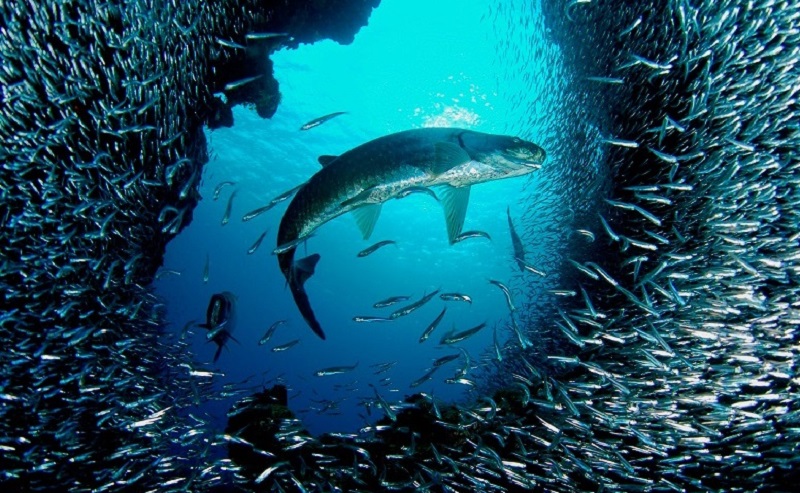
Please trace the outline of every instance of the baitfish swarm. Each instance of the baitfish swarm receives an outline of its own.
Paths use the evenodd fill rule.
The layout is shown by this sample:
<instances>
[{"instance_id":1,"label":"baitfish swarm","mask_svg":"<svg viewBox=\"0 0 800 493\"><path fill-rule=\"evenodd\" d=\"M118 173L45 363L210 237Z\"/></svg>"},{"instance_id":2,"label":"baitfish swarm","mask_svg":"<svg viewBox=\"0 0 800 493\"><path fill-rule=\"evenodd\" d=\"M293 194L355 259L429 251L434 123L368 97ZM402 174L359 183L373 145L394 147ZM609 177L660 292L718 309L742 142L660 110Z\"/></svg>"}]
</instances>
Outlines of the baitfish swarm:
<instances>
[{"instance_id":1,"label":"baitfish swarm","mask_svg":"<svg viewBox=\"0 0 800 493\"><path fill-rule=\"evenodd\" d=\"M548 276L520 272L511 287L532 295L516 297L509 332L502 359L483 371L474 405L446 405L422 393L394 405L376 393L376 405L387 417L358 434L311 437L286 408L285 389L245 397L229 414L229 429L222 437L209 437L203 419L186 413L193 404L217 397L209 384L216 374L192 362L180 344L161 336L159 304L147 291L167 240L190 219L205 149L200 125L215 122L213 90L245 91L268 80L249 73L212 83L211 62L242 50L255 28L233 1L201 5L130 3L124 5L3 3L0 128L3 232L0 238L4 298L0 327L5 349L0 354L0 482L14 490L128 491L204 491L230 480L249 490L323 491L714 490L781 490L799 466L796 374L798 309L798 78L800 6L787 2L549 2L525 2L491 10L495 25L508 29L503 58L547 56L550 73L517 71L532 91L546 79L558 94L556 106L513 95L519 120L544 127L552 165L544 168L517 225L529 253L537 243L546 247L529 260ZM545 30L560 49L559 56L512 40L543 37ZM208 450L227 444L231 458L213 461ZM237 395L242 389L224 388L221 395Z\"/></svg>"},{"instance_id":2,"label":"baitfish swarm","mask_svg":"<svg viewBox=\"0 0 800 493\"><path fill-rule=\"evenodd\" d=\"M278 15L257 1L183 2L132 1L128 2L32 2L11 0L0 3L0 92L0 209L2 217L0 283L3 293L0 316L0 484L9 491L202 490L219 481L221 472L199 474L210 445L201 420L186 417L185 409L209 399L212 373L192 362L185 343L168 339L163 333L163 309L148 287L161 261L166 243L191 220L203 164L208 160L203 127L228 124L231 104L247 103L268 116L278 102L277 84L264 64L248 63L266 75L243 86L235 81L254 75L241 73L246 56L268 63L267 53L279 43L293 46L325 36L349 40L373 5L367 1L354 6L350 22L315 27L323 19L288 6ZM246 37L247 33L292 27L295 38ZM226 87L227 103L213 96Z\"/></svg>"}]
</instances>

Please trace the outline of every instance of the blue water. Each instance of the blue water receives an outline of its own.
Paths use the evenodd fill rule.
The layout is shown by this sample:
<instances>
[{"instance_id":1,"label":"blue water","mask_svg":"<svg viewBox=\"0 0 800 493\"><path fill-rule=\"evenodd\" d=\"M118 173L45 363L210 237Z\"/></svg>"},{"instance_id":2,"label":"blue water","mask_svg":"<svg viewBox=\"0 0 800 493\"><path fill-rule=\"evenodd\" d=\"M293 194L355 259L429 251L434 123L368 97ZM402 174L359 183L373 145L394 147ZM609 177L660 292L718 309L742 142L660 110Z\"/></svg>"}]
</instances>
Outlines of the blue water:
<instances>
[{"instance_id":1,"label":"blue water","mask_svg":"<svg viewBox=\"0 0 800 493\"><path fill-rule=\"evenodd\" d=\"M537 194L545 194L547 169L559 161L554 137L544 133L544 110L558 94L554 85L535 84L520 74L550 73L556 81L555 52L542 38L541 46L515 46L506 32L501 42L495 32L515 27L495 25L505 17L491 10L485 1L430 1L384 0L350 46L325 41L272 54L283 99L273 119L263 120L247 107L234 108L235 126L207 132L212 156L205 169L193 222L168 247L163 268L179 271L181 275L166 275L156 282L157 293L166 300L171 328L177 333L190 320L204 321L206 307L213 292L231 291L238 297L238 322L233 334L239 343L230 343L214 366L217 387L233 382L257 389L283 382L289 387L290 405L313 433L356 430L382 415L373 405L369 415L364 404L376 398L371 383L389 403L421 390L447 402L470 399L469 386L445 383L463 364L462 358L441 368L431 380L413 389L408 385L426 372L433 359L459 351L437 343L448 329L462 330L486 321L487 328L458 345L469 353L473 366L491 365L494 327L501 345L513 335L508 329L509 311L501 291L487 281L494 278L511 286L518 301L530 297L531 281L524 282L514 262L505 212L510 205L514 221L521 225L523 211L531 215ZM305 324L293 302L272 251L278 226L288 201L247 223L241 215L268 203L273 197L305 181L319 169L318 155L340 153L384 134L429 126L454 126L486 132L519 135L545 146L549 155L545 169L532 176L473 186L464 229L489 232L493 240L473 239L449 246L441 207L430 197L418 195L386 203L371 239L363 240L353 218L346 214L324 225L297 254L322 254L315 274L306 285L311 302L328 338L322 342ZM471 295L474 304L441 301L438 297L409 316L386 323L355 323L352 318L359 315L386 316L404 303L377 311L372 304L389 296L406 295L414 301L434 289ZM198 365L211 363L216 346L206 341L204 329L194 328L189 334ZM223 429L232 398L203 405L217 429ZM337 110L347 113L307 132L298 131L302 123ZM312 373L325 367L357 364L357 370L339 376L315 377ZM420 345L419 336L445 305L448 313L430 339ZM527 241L528 259L547 257L547 241ZM378 240L398 241L363 259L355 254ZM257 343L273 321L288 320L265 346ZM391 371L377 376L369 365L397 362ZM228 198L236 190L229 224L221 224ZM265 229L268 235L253 256L245 253ZM300 338L299 345L276 354L270 348ZM215 186L225 180L235 181L212 201ZM207 255L210 260L208 283L202 280ZM539 54L537 59L521 57L520 53ZM536 231L519 231L527 239Z\"/></svg>"}]
</instances>

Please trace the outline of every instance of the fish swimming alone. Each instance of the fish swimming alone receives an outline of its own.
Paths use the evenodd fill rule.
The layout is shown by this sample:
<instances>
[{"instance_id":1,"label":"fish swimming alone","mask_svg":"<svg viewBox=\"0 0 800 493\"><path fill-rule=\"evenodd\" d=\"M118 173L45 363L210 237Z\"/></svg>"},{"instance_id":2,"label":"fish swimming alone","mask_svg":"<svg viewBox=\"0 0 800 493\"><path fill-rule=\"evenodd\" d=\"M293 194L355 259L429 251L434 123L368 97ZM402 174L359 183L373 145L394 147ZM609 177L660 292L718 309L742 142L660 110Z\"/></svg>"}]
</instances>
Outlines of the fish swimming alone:
<instances>
[{"instance_id":1,"label":"fish swimming alone","mask_svg":"<svg viewBox=\"0 0 800 493\"><path fill-rule=\"evenodd\" d=\"M305 281L312 276L320 256L316 254L294 261L294 253L298 245L313 234L319 226L344 213L353 212L364 238L370 237L380 212L382 203L397 196L412 186L436 187L444 209L450 243L460 234L466 213L471 185L499 179L524 175L540 168L546 156L545 151L536 144L511 136L493 135L455 128L425 128L405 131L378 138L354 148L337 157L322 158L323 168L298 190L282 218L277 237L279 266L287 281L296 304L307 323L318 336L324 339L325 335L314 314L304 287Z\"/></svg>"},{"instance_id":2,"label":"fish swimming alone","mask_svg":"<svg viewBox=\"0 0 800 493\"><path fill-rule=\"evenodd\" d=\"M208 305L207 312L206 323L198 326L209 330L207 339L216 343L218 347L213 360L215 363L219 359L222 349L229 339L237 340L231 335L235 328L236 322L236 298L233 293L226 291L225 292L213 294Z\"/></svg>"}]
</instances>

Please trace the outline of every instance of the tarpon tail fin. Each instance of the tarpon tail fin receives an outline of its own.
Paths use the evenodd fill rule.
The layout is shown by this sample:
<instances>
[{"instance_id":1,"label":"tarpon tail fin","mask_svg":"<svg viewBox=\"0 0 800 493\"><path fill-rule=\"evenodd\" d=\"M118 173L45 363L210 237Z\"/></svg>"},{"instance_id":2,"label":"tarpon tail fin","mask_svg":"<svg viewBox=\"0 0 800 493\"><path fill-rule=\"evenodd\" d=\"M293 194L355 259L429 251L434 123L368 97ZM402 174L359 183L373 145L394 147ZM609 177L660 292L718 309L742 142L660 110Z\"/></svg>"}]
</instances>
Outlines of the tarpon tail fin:
<instances>
[{"instance_id":1,"label":"tarpon tail fin","mask_svg":"<svg viewBox=\"0 0 800 493\"><path fill-rule=\"evenodd\" d=\"M296 305L304 318L311 328L321 339L325 340L325 335L311 308L310 302L304 288L304 284L314 273L315 267L320 258L320 254L314 254L294 262L291 274L289 277L289 285Z\"/></svg>"}]
</instances>

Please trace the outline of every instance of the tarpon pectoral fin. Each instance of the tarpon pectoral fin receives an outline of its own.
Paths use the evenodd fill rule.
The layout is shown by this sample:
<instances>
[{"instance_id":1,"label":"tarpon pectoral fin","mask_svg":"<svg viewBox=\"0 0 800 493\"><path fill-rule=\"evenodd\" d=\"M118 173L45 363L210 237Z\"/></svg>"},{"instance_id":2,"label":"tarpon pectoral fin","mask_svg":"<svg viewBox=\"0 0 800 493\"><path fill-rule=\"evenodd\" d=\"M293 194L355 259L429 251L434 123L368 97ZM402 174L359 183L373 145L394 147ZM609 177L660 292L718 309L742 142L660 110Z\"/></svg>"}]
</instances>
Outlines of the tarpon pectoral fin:
<instances>
[{"instance_id":1,"label":"tarpon pectoral fin","mask_svg":"<svg viewBox=\"0 0 800 493\"><path fill-rule=\"evenodd\" d=\"M381 211L381 204L370 204L357 208L352 211L356 219L357 224L365 240L369 239L374 229Z\"/></svg>"},{"instance_id":2,"label":"tarpon pectoral fin","mask_svg":"<svg viewBox=\"0 0 800 493\"><path fill-rule=\"evenodd\" d=\"M337 159L338 159L339 156L331 155L322 155L318 157L318 161L321 166L325 167Z\"/></svg>"},{"instance_id":3,"label":"tarpon pectoral fin","mask_svg":"<svg viewBox=\"0 0 800 493\"><path fill-rule=\"evenodd\" d=\"M220 356L223 346L224 345L219 345L217 350L216 351L213 360L214 364L215 363L217 362Z\"/></svg>"},{"instance_id":4,"label":"tarpon pectoral fin","mask_svg":"<svg viewBox=\"0 0 800 493\"><path fill-rule=\"evenodd\" d=\"M460 187L453 187L449 185L440 185L438 193L444 210L449 241L452 245L456 238L461 232L465 218L467 208L469 199L470 190L470 186Z\"/></svg>"},{"instance_id":5,"label":"tarpon pectoral fin","mask_svg":"<svg viewBox=\"0 0 800 493\"><path fill-rule=\"evenodd\" d=\"M435 145L435 161L432 167L432 171L436 174L441 174L455 167L469 162L471 159L468 153L462 148L455 144L447 142L437 142Z\"/></svg>"}]
</instances>

